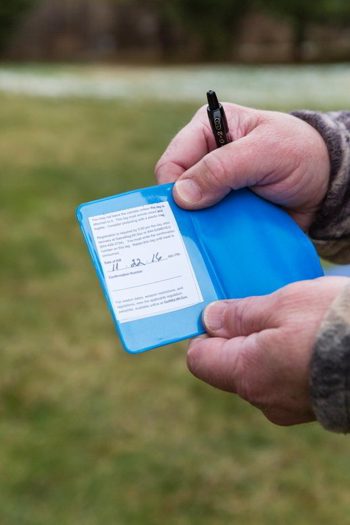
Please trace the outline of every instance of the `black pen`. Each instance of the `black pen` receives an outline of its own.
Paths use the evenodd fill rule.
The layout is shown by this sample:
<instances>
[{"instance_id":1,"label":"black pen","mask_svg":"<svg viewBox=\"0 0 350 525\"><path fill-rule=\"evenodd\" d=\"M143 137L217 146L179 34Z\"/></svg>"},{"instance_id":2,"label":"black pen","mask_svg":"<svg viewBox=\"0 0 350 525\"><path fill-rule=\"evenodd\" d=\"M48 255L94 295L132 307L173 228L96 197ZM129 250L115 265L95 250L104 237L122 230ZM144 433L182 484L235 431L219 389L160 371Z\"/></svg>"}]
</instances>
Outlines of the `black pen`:
<instances>
[{"instance_id":1,"label":"black pen","mask_svg":"<svg viewBox=\"0 0 350 525\"><path fill-rule=\"evenodd\" d=\"M219 103L216 92L211 90L207 92L208 105L207 110L210 123L215 140L218 148L223 146L227 144L232 141L230 134L228 126L227 120L223 106Z\"/></svg>"}]
</instances>

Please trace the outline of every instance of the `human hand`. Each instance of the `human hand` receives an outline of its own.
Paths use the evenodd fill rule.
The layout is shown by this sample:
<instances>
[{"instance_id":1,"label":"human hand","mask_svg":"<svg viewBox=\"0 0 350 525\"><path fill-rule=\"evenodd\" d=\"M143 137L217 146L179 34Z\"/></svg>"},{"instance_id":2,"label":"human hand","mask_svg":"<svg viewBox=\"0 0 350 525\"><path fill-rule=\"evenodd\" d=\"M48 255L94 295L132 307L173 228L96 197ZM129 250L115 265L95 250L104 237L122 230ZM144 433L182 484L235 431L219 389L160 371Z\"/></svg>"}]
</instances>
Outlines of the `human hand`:
<instances>
[{"instance_id":1,"label":"human hand","mask_svg":"<svg viewBox=\"0 0 350 525\"><path fill-rule=\"evenodd\" d=\"M325 196L328 186L330 170L330 161L326 145L321 136L312 126L294 116L278 112L262 111L227 103L225 109L233 142L217 150L207 116L206 107L202 107L187 126L180 131L170 144L156 166L156 175L159 183L179 181L175 184L174 195L176 202L182 207L189 209L203 208L212 205L220 200L233 189L249 187L257 194L287 209L292 216L304 230L308 229L320 204Z\"/></svg>"},{"instance_id":2,"label":"human hand","mask_svg":"<svg viewBox=\"0 0 350 525\"><path fill-rule=\"evenodd\" d=\"M290 425L310 421L315 418L312 412L309 389L309 367L316 335L327 309L338 294L350 282L346 277L323 277L318 279L291 284L269 295L238 300L231 300L214 302L206 308L202 317L209 335L198 337L190 343L187 360L190 371L197 377L213 386L223 390L235 393L261 410L270 421L280 425Z\"/></svg>"}]
</instances>

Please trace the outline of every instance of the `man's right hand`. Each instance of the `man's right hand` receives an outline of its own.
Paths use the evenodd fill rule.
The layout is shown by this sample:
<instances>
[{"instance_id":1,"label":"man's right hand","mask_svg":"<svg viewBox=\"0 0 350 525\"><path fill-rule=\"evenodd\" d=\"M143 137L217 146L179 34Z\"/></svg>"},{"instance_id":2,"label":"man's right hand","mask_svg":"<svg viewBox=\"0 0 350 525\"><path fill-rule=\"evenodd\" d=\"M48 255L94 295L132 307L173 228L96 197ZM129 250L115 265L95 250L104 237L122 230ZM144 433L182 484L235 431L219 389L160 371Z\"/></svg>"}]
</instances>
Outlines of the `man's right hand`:
<instances>
[{"instance_id":1,"label":"man's right hand","mask_svg":"<svg viewBox=\"0 0 350 525\"><path fill-rule=\"evenodd\" d=\"M156 166L156 175L159 183L176 182L174 189L174 197L179 206L188 209L199 209L213 205L234 189L249 187L257 194L285 208L306 232L327 191L330 172L330 161L326 145L321 136L312 126L294 116L277 112L255 110L232 104L225 103L225 110L233 142L217 150L208 120L206 107L202 107L187 126L180 131L170 144Z\"/></svg>"}]
</instances>

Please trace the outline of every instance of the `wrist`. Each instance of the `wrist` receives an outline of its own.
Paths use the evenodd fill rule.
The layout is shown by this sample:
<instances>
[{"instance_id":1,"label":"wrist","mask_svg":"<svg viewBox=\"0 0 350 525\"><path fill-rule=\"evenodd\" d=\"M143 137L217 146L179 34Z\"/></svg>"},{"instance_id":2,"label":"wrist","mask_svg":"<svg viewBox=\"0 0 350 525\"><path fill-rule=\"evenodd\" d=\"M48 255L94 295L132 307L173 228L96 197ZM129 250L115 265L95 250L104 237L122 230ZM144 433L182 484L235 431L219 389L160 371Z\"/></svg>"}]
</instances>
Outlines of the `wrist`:
<instances>
[{"instance_id":1,"label":"wrist","mask_svg":"<svg viewBox=\"0 0 350 525\"><path fill-rule=\"evenodd\" d=\"M305 138L308 147L311 160L314 164L311 168L311 177L315 177L313 184L314 188L315 215L320 208L327 194L329 187L331 178L334 173L334 163L332 163L332 147L328 140L328 132L320 114L309 111L297 111L292 113L293 116L303 121L304 125L308 127L308 133L305 133Z\"/></svg>"}]
</instances>

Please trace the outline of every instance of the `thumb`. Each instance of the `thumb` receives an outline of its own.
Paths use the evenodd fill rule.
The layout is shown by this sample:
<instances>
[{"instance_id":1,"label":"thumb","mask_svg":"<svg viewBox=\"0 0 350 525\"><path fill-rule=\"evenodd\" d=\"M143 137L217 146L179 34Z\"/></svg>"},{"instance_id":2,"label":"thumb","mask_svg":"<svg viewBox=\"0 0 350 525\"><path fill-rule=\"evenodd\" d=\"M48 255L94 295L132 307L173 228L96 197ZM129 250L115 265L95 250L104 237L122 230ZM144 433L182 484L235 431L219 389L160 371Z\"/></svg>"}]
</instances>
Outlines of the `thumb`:
<instances>
[{"instance_id":1,"label":"thumb","mask_svg":"<svg viewBox=\"0 0 350 525\"><path fill-rule=\"evenodd\" d=\"M266 296L250 297L245 299L217 301L208 305L203 314L203 322L209 334L213 336L229 339L242 336L244 337L257 332L276 326L275 311L276 313L276 294L271 294Z\"/></svg>"},{"instance_id":2,"label":"thumb","mask_svg":"<svg viewBox=\"0 0 350 525\"><path fill-rule=\"evenodd\" d=\"M202 159L180 176L174 187L174 198L179 206L190 209L197 209L211 206L220 200L232 190L255 185L264 175L268 169L266 165L268 161L267 156L262 154L262 147L252 133L219 149L213 151L206 155Z\"/></svg>"}]
</instances>

